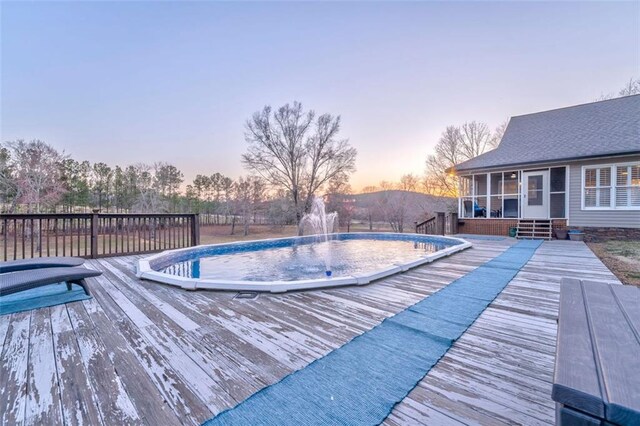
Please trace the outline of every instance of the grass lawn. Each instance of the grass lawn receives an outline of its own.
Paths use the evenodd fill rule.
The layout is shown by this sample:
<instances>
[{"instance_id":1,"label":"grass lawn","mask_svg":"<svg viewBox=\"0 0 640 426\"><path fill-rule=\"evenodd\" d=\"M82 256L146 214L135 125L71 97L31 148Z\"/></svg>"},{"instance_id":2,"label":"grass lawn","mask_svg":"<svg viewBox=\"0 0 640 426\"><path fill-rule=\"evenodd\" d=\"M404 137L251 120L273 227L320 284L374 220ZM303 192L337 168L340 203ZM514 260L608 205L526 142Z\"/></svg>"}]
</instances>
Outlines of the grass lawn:
<instances>
[{"instance_id":1,"label":"grass lawn","mask_svg":"<svg viewBox=\"0 0 640 426\"><path fill-rule=\"evenodd\" d=\"M591 249L616 276L625 284L640 286L640 240L612 241L597 243L587 243Z\"/></svg>"}]
</instances>

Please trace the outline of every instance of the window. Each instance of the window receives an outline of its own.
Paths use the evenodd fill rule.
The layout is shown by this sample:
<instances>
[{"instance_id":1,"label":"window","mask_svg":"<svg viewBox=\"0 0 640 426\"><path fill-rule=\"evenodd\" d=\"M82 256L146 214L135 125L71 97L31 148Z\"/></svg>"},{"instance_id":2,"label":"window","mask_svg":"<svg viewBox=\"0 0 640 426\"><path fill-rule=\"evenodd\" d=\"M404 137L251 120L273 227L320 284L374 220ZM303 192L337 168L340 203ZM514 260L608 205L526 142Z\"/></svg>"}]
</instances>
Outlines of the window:
<instances>
[{"instance_id":1,"label":"window","mask_svg":"<svg viewBox=\"0 0 640 426\"><path fill-rule=\"evenodd\" d=\"M583 167L583 209L640 209L640 163L633 164L622 164L602 166L587 166Z\"/></svg>"},{"instance_id":2,"label":"window","mask_svg":"<svg viewBox=\"0 0 640 426\"><path fill-rule=\"evenodd\" d=\"M635 165L616 166L615 207L619 208L640 207L640 164Z\"/></svg>"}]
</instances>

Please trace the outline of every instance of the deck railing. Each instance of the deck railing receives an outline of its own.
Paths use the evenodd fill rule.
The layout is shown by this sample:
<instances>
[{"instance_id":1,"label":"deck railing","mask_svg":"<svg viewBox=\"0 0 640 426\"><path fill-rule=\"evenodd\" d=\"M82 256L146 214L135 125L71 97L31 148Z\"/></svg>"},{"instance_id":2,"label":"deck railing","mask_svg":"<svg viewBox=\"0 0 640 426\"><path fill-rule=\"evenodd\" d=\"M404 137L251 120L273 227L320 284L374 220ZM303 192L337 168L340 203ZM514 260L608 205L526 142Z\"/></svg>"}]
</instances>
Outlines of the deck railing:
<instances>
[{"instance_id":1,"label":"deck railing","mask_svg":"<svg viewBox=\"0 0 640 426\"><path fill-rule=\"evenodd\" d=\"M187 247L199 244L199 222L197 214L108 214L93 213L89 214L30 214L0 215L1 259L3 261L38 257L59 256L72 256L93 258L155 252L163 250Z\"/></svg>"},{"instance_id":2,"label":"deck railing","mask_svg":"<svg viewBox=\"0 0 640 426\"><path fill-rule=\"evenodd\" d=\"M446 215L445 224L445 234L450 235L457 234L458 232L458 213L449 213Z\"/></svg>"},{"instance_id":3,"label":"deck railing","mask_svg":"<svg viewBox=\"0 0 640 426\"><path fill-rule=\"evenodd\" d=\"M445 235L446 226L445 213L443 212L437 212L436 215L430 218L423 222L415 224L415 232L419 234Z\"/></svg>"}]
</instances>

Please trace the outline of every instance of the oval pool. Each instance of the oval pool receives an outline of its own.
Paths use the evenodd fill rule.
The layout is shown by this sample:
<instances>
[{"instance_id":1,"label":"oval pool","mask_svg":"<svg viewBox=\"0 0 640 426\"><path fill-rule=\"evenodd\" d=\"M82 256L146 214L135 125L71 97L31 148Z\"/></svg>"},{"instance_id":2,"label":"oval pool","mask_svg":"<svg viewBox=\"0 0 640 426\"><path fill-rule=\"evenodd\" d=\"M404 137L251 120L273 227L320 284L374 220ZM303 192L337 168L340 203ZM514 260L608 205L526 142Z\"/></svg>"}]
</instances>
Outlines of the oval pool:
<instances>
[{"instance_id":1,"label":"oval pool","mask_svg":"<svg viewBox=\"0 0 640 426\"><path fill-rule=\"evenodd\" d=\"M328 240L319 235L209 245L166 251L138 261L138 277L191 289L205 289L283 292L287 291L356 284L362 285L383 277L404 271L472 246L468 242L458 238L413 234L377 233L341 233L329 235ZM331 277L326 276L326 264L330 265Z\"/></svg>"}]
</instances>

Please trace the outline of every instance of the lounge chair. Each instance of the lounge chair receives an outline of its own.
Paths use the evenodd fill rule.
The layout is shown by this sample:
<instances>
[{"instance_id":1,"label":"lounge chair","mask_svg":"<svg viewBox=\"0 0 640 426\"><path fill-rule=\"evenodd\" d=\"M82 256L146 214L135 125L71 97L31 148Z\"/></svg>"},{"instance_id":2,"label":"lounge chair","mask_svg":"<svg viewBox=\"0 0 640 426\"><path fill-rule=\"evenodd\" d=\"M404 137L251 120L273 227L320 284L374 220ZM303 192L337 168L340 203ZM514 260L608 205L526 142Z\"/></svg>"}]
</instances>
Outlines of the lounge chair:
<instances>
[{"instance_id":1,"label":"lounge chair","mask_svg":"<svg viewBox=\"0 0 640 426\"><path fill-rule=\"evenodd\" d=\"M87 295L91 295L85 281L86 278L100 276L102 272L81 267L56 267L22 271L11 272L0 275L0 296L3 296L52 284L66 282L68 291L70 291L73 283L81 286Z\"/></svg>"},{"instance_id":2,"label":"lounge chair","mask_svg":"<svg viewBox=\"0 0 640 426\"><path fill-rule=\"evenodd\" d=\"M55 267L68 267L81 266L85 260L81 258L73 257L48 257L44 258L40 258L24 259L5 262L0 262L0 273L4 273L27 270Z\"/></svg>"}]
</instances>

